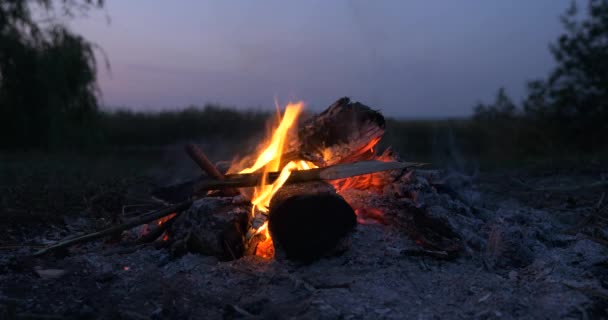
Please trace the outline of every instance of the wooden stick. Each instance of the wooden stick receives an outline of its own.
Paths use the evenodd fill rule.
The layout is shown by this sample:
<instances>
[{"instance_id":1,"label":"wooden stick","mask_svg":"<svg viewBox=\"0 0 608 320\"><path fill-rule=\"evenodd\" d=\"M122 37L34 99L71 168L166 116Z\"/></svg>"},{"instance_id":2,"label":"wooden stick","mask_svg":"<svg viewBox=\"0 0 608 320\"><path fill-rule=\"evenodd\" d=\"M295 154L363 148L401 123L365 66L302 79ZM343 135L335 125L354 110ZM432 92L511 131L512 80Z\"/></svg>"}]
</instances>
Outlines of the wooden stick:
<instances>
[{"instance_id":1,"label":"wooden stick","mask_svg":"<svg viewBox=\"0 0 608 320\"><path fill-rule=\"evenodd\" d=\"M196 145L192 143L189 143L185 145L185 150L190 157L208 176L220 180L224 180L225 177L217 168L206 156L204 152ZM224 189L224 193L228 196L234 196L240 193L238 189L232 188Z\"/></svg>"},{"instance_id":2,"label":"wooden stick","mask_svg":"<svg viewBox=\"0 0 608 320\"><path fill-rule=\"evenodd\" d=\"M198 166L209 176L216 179L223 180L224 176L206 156L204 153L199 147L192 143L189 143L185 145L185 150L192 160L197 163Z\"/></svg>"},{"instance_id":3,"label":"wooden stick","mask_svg":"<svg viewBox=\"0 0 608 320\"><path fill-rule=\"evenodd\" d=\"M117 226L111 227L103 230L60 242L41 250L37 251L33 256L40 256L55 250L68 247L75 244L87 242L126 230L130 229L136 226L156 220L173 213L179 214L190 207L193 201L189 200L184 202L168 207L155 211Z\"/></svg>"},{"instance_id":4,"label":"wooden stick","mask_svg":"<svg viewBox=\"0 0 608 320\"><path fill-rule=\"evenodd\" d=\"M172 225L174 221L177 216L177 213L176 215L172 217L160 225L154 225L153 223L151 228L149 223L148 227L150 228L150 229L147 234L143 235L136 240L137 243L148 243L157 240L168 228L168 227Z\"/></svg>"},{"instance_id":5,"label":"wooden stick","mask_svg":"<svg viewBox=\"0 0 608 320\"><path fill-rule=\"evenodd\" d=\"M353 163L343 164L307 170L300 170L292 171L290 176L286 183L288 184L324 180L335 180L382 171L402 169L422 166L426 163L398 162L385 162L374 160L362 161ZM201 191L231 188L252 187L261 184L263 175L262 173L252 173L248 174L232 174L226 175L224 180L200 180L193 184L193 193L195 194ZM269 172L265 181L269 184L273 183L279 176L281 172Z\"/></svg>"}]
</instances>

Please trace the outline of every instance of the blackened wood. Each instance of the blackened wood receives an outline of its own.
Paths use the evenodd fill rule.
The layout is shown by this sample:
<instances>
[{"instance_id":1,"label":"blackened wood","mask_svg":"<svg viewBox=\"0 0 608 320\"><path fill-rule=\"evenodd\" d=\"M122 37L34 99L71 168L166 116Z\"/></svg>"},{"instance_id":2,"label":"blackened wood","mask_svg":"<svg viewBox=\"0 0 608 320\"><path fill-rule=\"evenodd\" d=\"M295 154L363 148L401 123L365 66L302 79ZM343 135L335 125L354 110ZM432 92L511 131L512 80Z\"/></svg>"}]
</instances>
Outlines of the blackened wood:
<instances>
[{"instance_id":1,"label":"blackened wood","mask_svg":"<svg viewBox=\"0 0 608 320\"><path fill-rule=\"evenodd\" d=\"M339 195L335 191L332 186L324 182L311 182L284 186L276 193L271 201L268 220L270 232L277 250L282 250L288 259L303 261L310 261L322 257L333 250L340 241L344 237L356 226L356 215L348 203Z\"/></svg>"},{"instance_id":2,"label":"blackened wood","mask_svg":"<svg viewBox=\"0 0 608 320\"><path fill-rule=\"evenodd\" d=\"M249 174L230 174L226 175L224 180L209 179L208 177L201 177L197 180L159 189L153 192L154 196L165 201L174 202L181 201L187 198L202 196L209 190L219 190L229 188L254 187L253 186L261 185L263 174L258 172ZM332 180L389 170L397 170L425 165L424 163L404 162L385 162L374 160L370 160L313 169L293 171L285 184L290 184L323 180ZM265 181L269 184L274 182L280 174L280 172L269 172Z\"/></svg>"},{"instance_id":3,"label":"blackened wood","mask_svg":"<svg viewBox=\"0 0 608 320\"><path fill-rule=\"evenodd\" d=\"M295 137L288 139L281 160L281 167L294 160L308 160L319 166L323 166L371 159L374 155L371 149L381 138L385 131L385 119L381 113L359 102L353 102L347 97L343 97L332 104L324 111L305 120L300 125ZM249 155L239 161L241 169L252 165L258 155Z\"/></svg>"},{"instance_id":4,"label":"blackened wood","mask_svg":"<svg viewBox=\"0 0 608 320\"><path fill-rule=\"evenodd\" d=\"M385 131L385 120L381 113L359 102L353 102L347 97L343 97L332 104L328 109L306 121L298 131L298 141L288 147L288 153L297 152L301 158L311 161L320 166L324 166L361 160L364 153L369 152L371 147L380 140Z\"/></svg>"},{"instance_id":5,"label":"blackened wood","mask_svg":"<svg viewBox=\"0 0 608 320\"><path fill-rule=\"evenodd\" d=\"M205 198L194 202L190 209L175 219L174 223L167 229L172 255L180 255L190 252L214 256L221 260L231 260L241 258L245 251L245 236L249 228L251 204L242 197L218 197L216 198Z\"/></svg>"},{"instance_id":6,"label":"blackened wood","mask_svg":"<svg viewBox=\"0 0 608 320\"><path fill-rule=\"evenodd\" d=\"M122 231L127 230L139 225L153 221L174 213L178 214L182 211L185 210L191 206L192 202L190 200L158 210L134 219L120 225L108 228L103 230L67 240L58 243L34 253L34 256L39 256L59 249L68 247L77 244L91 241L121 232Z\"/></svg>"},{"instance_id":7,"label":"blackened wood","mask_svg":"<svg viewBox=\"0 0 608 320\"><path fill-rule=\"evenodd\" d=\"M207 157L203 151L196 144L190 143L185 146L185 151L190 157L208 176L222 181L225 177L217 168ZM234 196L239 194L238 189L225 189L223 191L224 195L229 196Z\"/></svg>"},{"instance_id":8,"label":"blackened wood","mask_svg":"<svg viewBox=\"0 0 608 320\"><path fill-rule=\"evenodd\" d=\"M396 215L391 217L391 224L404 230L415 243L425 249L427 254L443 259L452 259L458 257L464 248L462 238L446 220L433 216L425 206L416 206L412 202L404 201L399 203L398 210L395 210Z\"/></svg>"},{"instance_id":9,"label":"blackened wood","mask_svg":"<svg viewBox=\"0 0 608 320\"><path fill-rule=\"evenodd\" d=\"M159 225L154 223L151 227L149 223L148 226L150 229L147 233L143 235L139 238L137 240L138 243L149 243L154 241L158 239L168 228L175 220L175 216L174 216L170 218L170 219Z\"/></svg>"},{"instance_id":10,"label":"blackened wood","mask_svg":"<svg viewBox=\"0 0 608 320\"><path fill-rule=\"evenodd\" d=\"M286 184L300 183L313 181L342 179L350 177L382 171L402 169L426 165L424 163L402 162L385 162L374 160L356 162L306 170L300 170L292 171L290 176ZM194 191L207 190L222 189L234 187L251 187L256 186L262 183L263 177L263 173L252 173L250 174L230 174L225 176L226 180L200 180L193 186ZM280 172L269 172L265 181L268 185L272 183L279 177Z\"/></svg>"}]
</instances>

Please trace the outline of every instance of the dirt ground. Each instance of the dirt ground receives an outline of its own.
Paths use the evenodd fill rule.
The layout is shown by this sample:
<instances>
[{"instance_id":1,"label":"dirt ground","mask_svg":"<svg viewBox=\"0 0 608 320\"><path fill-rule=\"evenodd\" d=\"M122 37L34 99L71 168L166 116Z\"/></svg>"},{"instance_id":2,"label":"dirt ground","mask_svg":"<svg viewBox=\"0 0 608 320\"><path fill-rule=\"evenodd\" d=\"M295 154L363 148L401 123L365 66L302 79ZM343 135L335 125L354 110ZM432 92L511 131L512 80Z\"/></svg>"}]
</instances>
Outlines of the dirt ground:
<instances>
[{"instance_id":1,"label":"dirt ground","mask_svg":"<svg viewBox=\"0 0 608 320\"><path fill-rule=\"evenodd\" d=\"M117 211L127 216L133 209L123 207L134 202L164 178L145 176L107 182L101 193L96 182L91 187L62 191L63 206L52 199L59 199L56 190L44 189L53 179L34 183L42 189L28 193L18 185L3 184L3 234L0 238L0 318L9 319L358 319L608 319L608 205L607 170L599 166L582 170L546 169L524 169L484 173L471 177L444 173L450 192L426 189L419 199L436 216L446 221L460 234L467 247L457 259L444 260L420 254L419 246L398 227L379 223L360 224L352 236L350 248L344 254L303 265L281 260L265 260L252 256L229 262L219 262L216 258L190 254L174 259L164 249L123 247L114 239L77 246L65 253L41 258L28 257L36 248L77 232L87 231L115 222ZM42 212L45 205L71 213L50 218ZM28 208L27 197L41 197L45 192L53 197ZM86 203L73 194L88 198Z\"/></svg>"}]
</instances>

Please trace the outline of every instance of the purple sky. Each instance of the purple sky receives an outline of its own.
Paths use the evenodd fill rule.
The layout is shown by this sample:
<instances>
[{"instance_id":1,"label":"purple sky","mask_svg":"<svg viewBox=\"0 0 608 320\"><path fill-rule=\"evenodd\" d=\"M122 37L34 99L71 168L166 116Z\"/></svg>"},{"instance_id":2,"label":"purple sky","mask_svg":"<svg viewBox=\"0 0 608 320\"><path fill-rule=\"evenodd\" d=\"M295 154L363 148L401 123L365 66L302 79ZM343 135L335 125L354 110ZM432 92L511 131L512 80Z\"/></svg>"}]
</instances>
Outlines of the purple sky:
<instances>
[{"instance_id":1,"label":"purple sky","mask_svg":"<svg viewBox=\"0 0 608 320\"><path fill-rule=\"evenodd\" d=\"M545 76L554 63L547 47L562 31L558 18L571 1L539 0L488 1L484 0L436 1L224 1L108 0L105 10L72 22L73 29L104 48L111 62L111 74L101 67L99 76L104 105L110 107L123 106L139 110L177 109L191 104L202 105L209 102L238 107L273 108L275 96L282 103L291 100L304 100L310 110L322 109L341 96L347 96L381 110L387 115L412 118L468 115L477 100L489 101L500 86L505 86L510 94L519 100L523 96L526 80Z\"/></svg>"}]
</instances>

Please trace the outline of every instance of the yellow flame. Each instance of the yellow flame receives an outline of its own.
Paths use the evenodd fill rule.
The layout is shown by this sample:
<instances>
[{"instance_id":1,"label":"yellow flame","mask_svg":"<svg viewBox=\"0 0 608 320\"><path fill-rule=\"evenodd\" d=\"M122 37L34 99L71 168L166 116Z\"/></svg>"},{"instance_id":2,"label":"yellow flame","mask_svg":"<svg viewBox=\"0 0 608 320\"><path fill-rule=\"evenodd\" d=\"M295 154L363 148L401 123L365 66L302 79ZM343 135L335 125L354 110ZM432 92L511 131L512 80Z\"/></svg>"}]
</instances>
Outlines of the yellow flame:
<instances>
[{"instance_id":1,"label":"yellow flame","mask_svg":"<svg viewBox=\"0 0 608 320\"><path fill-rule=\"evenodd\" d=\"M257 209L263 212L268 212L268 207L273 196L287 180L293 170L304 170L309 169L315 165L302 160L298 161L291 161L282 168L280 168L281 163L281 159L289 130L293 128L299 114L303 107L303 102L289 103L286 107L284 115L280 120L279 126L275 130L267 147L261 152L253 166L240 171L240 173L251 173L263 168L262 182L255 190L251 201L253 205L252 211ZM279 177L271 184L266 184L268 172L278 171L281 170Z\"/></svg>"},{"instance_id":2,"label":"yellow flame","mask_svg":"<svg viewBox=\"0 0 608 320\"><path fill-rule=\"evenodd\" d=\"M286 142L287 142L289 130L294 128L297 118L303 107L303 102L289 103L286 107L283 117L281 117L279 112L279 124L273 133L267 145L259 155L254 164L250 167L242 170L238 173L253 173L263 168L262 180L259 186L255 187L253 196L251 200L252 206L252 216L256 209L267 213L271 200L274 195L284 184L294 170L306 170L317 167L313 163L302 160L295 161L291 161L281 168L281 159ZM264 234L265 240L258 245L258 251L256 255L265 257L273 255L267 251L272 249L272 240L268 228L268 223L266 222L256 230L256 234ZM276 172L280 170L280 173L277 179L271 184L267 184L267 177L269 172Z\"/></svg>"},{"instance_id":3,"label":"yellow flame","mask_svg":"<svg viewBox=\"0 0 608 320\"><path fill-rule=\"evenodd\" d=\"M272 171L278 171L279 169L282 152L288 131L293 125L303 106L303 102L299 102L295 103L289 103L286 107L285 113L278 127L273 134L269 144L258 157L253 166L249 168L244 169L239 173L251 173L256 171L265 166L265 173Z\"/></svg>"}]
</instances>

